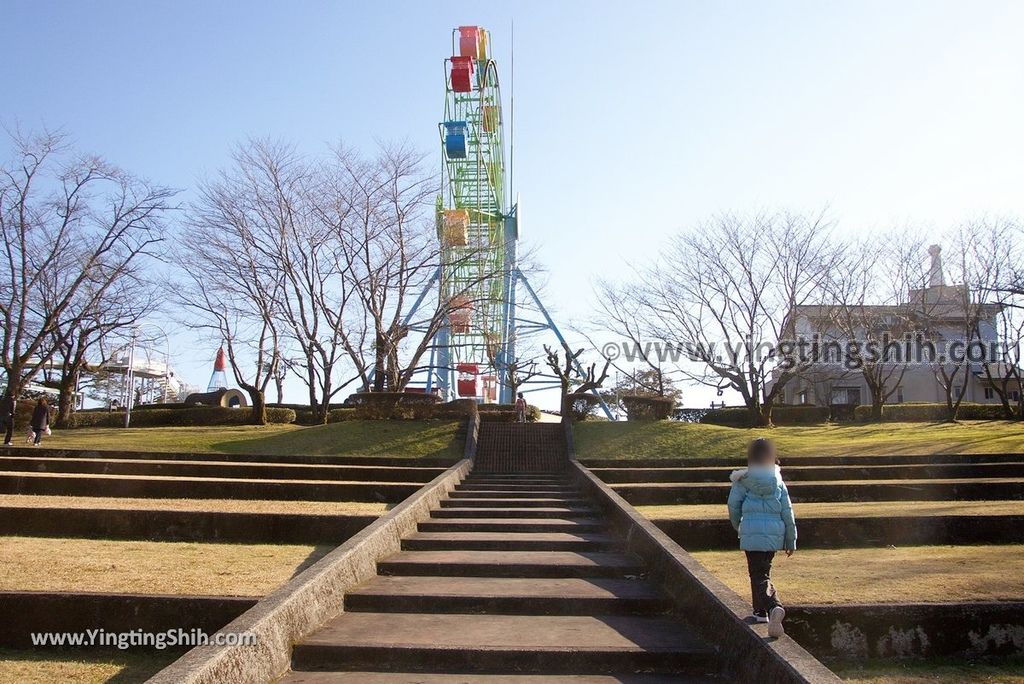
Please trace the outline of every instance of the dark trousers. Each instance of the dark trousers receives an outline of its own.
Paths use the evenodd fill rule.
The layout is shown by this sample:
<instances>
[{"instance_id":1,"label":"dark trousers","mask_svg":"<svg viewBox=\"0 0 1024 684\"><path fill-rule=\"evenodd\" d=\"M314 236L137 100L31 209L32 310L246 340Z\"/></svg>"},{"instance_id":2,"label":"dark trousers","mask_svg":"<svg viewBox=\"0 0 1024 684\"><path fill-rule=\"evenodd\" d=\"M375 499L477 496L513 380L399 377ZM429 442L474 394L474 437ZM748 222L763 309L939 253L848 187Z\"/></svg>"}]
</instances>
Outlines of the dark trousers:
<instances>
[{"instance_id":1,"label":"dark trousers","mask_svg":"<svg viewBox=\"0 0 1024 684\"><path fill-rule=\"evenodd\" d=\"M774 586L770 578L772 563L775 555L775 551L745 551L751 587L753 609L755 614L766 614L772 609L781 605Z\"/></svg>"},{"instance_id":2,"label":"dark trousers","mask_svg":"<svg viewBox=\"0 0 1024 684\"><path fill-rule=\"evenodd\" d=\"M37 427L33 426L32 428L34 433L34 444L39 445L46 428L44 427Z\"/></svg>"},{"instance_id":3,"label":"dark trousers","mask_svg":"<svg viewBox=\"0 0 1024 684\"><path fill-rule=\"evenodd\" d=\"M5 430L4 444L7 445L12 443L14 423L13 418L4 418L0 420L0 429Z\"/></svg>"}]
</instances>

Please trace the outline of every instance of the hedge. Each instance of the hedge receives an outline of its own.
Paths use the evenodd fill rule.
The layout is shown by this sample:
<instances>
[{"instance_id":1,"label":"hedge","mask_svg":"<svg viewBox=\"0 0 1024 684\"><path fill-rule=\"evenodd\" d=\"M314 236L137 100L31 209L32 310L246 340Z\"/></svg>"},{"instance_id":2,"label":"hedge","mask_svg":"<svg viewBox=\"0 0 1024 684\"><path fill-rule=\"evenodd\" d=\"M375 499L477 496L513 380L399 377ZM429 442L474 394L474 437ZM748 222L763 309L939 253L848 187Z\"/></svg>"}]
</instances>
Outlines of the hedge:
<instances>
[{"instance_id":1,"label":"hedge","mask_svg":"<svg viewBox=\"0 0 1024 684\"><path fill-rule=\"evenodd\" d=\"M809 425L825 423L829 420L830 408L826 406L793 406L783 405L774 407L772 411L772 422L777 425ZM731 427L749 427L752 423L749 410L743 406L708 410L700 419L700 423L720 425Z\"/></svg>"},{"instance_id":2,"label":"hedge","mask_svg":"<svg viewBox=\"0 0 1024 684\"><path fill-rule=\"evenodd\" d=\"M672 397L641 395L624 395L619 398L626 410L628 420L665 420L671 416L676 402Z\"/></svg>"},{"instance_id":3,"label":"hedge","mask_svg":"<svg viewBox=\"0 0 1024 684\"><path fill-rule=\"evenodd\" d=\"M515 422L516 418L515 406L511 404L483 404L478 406L478 411L481 421L500 422ZM528 405L526 411L526 422L536 422L540 420L541 416L541 412L539 408L532 405Z\"/></svg>"},{"instance_id":4,"label":"hedge","mask_svg":"<svg viewBox=\"0 0 1024 684\"><path fill-rule=\"evenodd\" d=\"M884 405L882 411L882 420L897 422L937 422L946 420L948 415L946 403L904 403ZM999 420L1004 419L1002 404L981 404L964 402L960 406L957 415L957 420ZM871 405L857 406L855 412L855 419L860 422L871 422Z\"/></svg>"},{"instance_id":5,"label":"hedge","mask_svg":"<svg viewBox=\"0 0 1024 684\"><path fill-rule=\"evenodd\" d=\"M208 407L204 406L180 409L158 408L132 412L130 427L184 427L246 425L251 424L251 408ZM123 427L124 416L123 412L95 411L80 411L72 414L70 428L97 427ZM295 421L295 412L291 409L267 407L266 411L268 424L287 424Z\"/></svg>"}]
</instances>

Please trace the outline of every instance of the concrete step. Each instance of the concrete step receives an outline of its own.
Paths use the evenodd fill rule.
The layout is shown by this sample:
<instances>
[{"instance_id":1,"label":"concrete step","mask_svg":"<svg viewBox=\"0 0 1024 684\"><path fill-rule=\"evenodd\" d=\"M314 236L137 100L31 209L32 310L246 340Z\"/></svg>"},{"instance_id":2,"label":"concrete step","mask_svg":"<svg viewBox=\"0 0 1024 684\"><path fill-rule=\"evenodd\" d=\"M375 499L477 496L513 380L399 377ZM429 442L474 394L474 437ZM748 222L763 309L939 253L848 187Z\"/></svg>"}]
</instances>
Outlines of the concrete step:
<instances>
[{"instance_id":1,"label":"concrete step","mask_svg":"<svg viewBox=\"0 0 1024 684\"><path fill-rule=\"evenodd\" d=\"M312 501L350 501L398 503L414 493L422 486L416 483L372 482L355 482L226 478L197 478L154 476L137 477L120 475L54 474L3 472L0 476L0 494L123 497L127 498L240 499L301 500Z\"/></svg>"},{"instance_id":2,"label":"concrete step","mask_svg":"<svg viewBox=\"0 0 1024 684\"><path fill-rule=\"evenodd\" d=\"M469 577L574 577L581 578L639 576L644 571L640 559L632 554L607 552L530 551L404 551L377 563L378 575L397 575Z\"/></svg>"},{"instance_id":3,"label":"concrete step","mask_svg":"<svg viewBox=\"0 0 1024 684\"><path fill-rule=\"evenodd\" d=\"M464 481L468 483L490 482L515 484L516 483L528 483L551 484L570 485L574 482L572 478L563 476L540 476L528 475L524 476L492 474L490 475L482 475L470 474Z\"/></svg>"},{"instance_id":4,"label":"concrete step","mask_svg":"<svg viewBox=\"0 0 1024 684\"><path fill-rule=\"evenodd\" d=\"M608 535L597 533L532 532L419 532L402 540L402 548L406 550L485 550L526 551L608 551L620 549L621 543Z\"/></svg>"},{"instance_id":5,"label":"concrete step","mask_svg":"<svg viewBox=\"0 0 1024 684\"><path fill-rule=\"evenodd\" d=\"M435 672L573 674L583 672L599 674L646 672L703 674L715 670L715 651L688 632L686 626L673 618L621 616L552 616L347 613L333 620L293 648L293 669L345 669L372 668L384 662L399 671L420 669Z\"/></svg>"},{"instance_id":6,"label":"concrete step","mask_svg":"<svg viewBox=\"0 0 1024 684\"><path fill-rule=\"evenodd\" d=\"M667 598L649 582L636 580L560 578L548 579L406 576L376 577L363 587L345 596L346 612L364 612L559 615L654 614L666 612L671 605Z\"/></svg>"},{"instance_id":7,"label":"concrete step","mask_svg":"<svg viewBox=\"0 0 1024 684\"><path fill-rule=\"evenodd\" d=\"M579 492L573 491L547 491L532 489L511 490L479 489L458 489L449 493L449 498L455 499L466 498L506 498L513 495L517 498L550 498L555 495L572 496L579 496Z\"/></svg>"},{"instance_id":8,"label":"concrete step","mask_svg":"<svg viewBox=\"0 0 1024 684\"><path fill-rule=\"evenodd\" d=\"M1024 478L976 478L940 480L886 480L811 482L791 482L788 486L793 500L803 502L837 502L927 500L1024 500ZM727 499L730 485L728 481L715 483L677 483L617 484L612 488L632 505L698 504L719 503Z\"/></svg>"},{"instance_id":9,"label":"concrete step","mask_svg":"<svg viewBox=\"0 0 1024 684\"><path fill-rule=\"evenodd\" d=\"M425 532L520 532L547 532L582 533L599 532L607 529L607 523L597 518L582 518L560 517L536 518L507 516L503 517L490 516L485 518L470 516L468 517L447 517L435 518L423 521L418 524L418 530Z\"/></svg>"},{"instance_id":10,"label":"concrete step","mask_svg":"<svg viewBox=\"0 0 1024 684\"><path fill-rule=\"evenodd\" d=\"M477 491L481 490L498 491L545 491L568 492L580 492L579 488L569 484L558 484L532 483L528 482L518 483L486 482L471 482L467 481L456 486L455 491Z\"/></svg>"},{"instance_id":11,"label":"concrete step","mask_svg":"<svg viewBox=\"0 0 1024 684\"><path fill-rule=\"evenodd\" d=\"M477 517L496 518L503 517L526 518L570 518L593 517L599 514L598 509L587 507L553 506L545 507L500 508L470 507L442 507L431 511L431 516L435 518L456 518Z\"/></svg>"},{"instance_id":12,"label":"concrete step","mask_svg":"<svg viewBox=\"0 0 1024 684\"><path fill-rule=\"evenodd\" d=\"M498 507L517 508L573 507L584 507L590 503L590 499L578 497L528 498L516 498L514 494L510 494L508 498L463 498L443 500L440 504L443 508L481 507L486 508Z\"/></svg>"},{"instance_id":13,"label":"concrete step","mask_svg":"<svg viewBox=\"0 0 1024 684\"><path fill-rule=\"evenodd\" d=\"M598 675L578 675L452 674L372 672L368 671L344 672L310 672L292 671L278 681L282 684L720 684L720 679L696 675L658 675L654 674Z\"/></svg>"},{"instance_id":14,"label":"concrete step","mask_svg":"<svg viewBox=\"0 0 1024 684\"><path fill-rule=\"evenodd\" d=\"M468 486L483 487L487 486L502 487L531 487L531 486L544 488L551 487L559 487L565 489L577 488L577 484L569 480L508 480L478 479L470 477L459 483L459 486Z\"/></svg>"},{"instance_id":15,"label":"concrete step","mask_svg":"<svg viewBox=\"0 0 1024 684\"><path fill-rule=\"evenodd\" d=\"M1020 462L927 464L807 466L785 466L784 477L787 482L888 479L925 479L1024 477L1024 461ZM593 468L592 472L608 484L668 482L672 483L725 482L735 467L731 466L681 468L671 467L649 468Z\"/></svg>"},{"instance_id":16,"label":"concrete step","mask_svg":"<svg viewBox=\"0 0 1024 684\"><path fill-rule=\"evenodd\" d=\"M126 458L110 459L96 458L28 457L0 456L0 471L147 476L240 478L251 479L365 481L405 482L426 483L444 471L444 468L433 468L394 466L383 466L284 464L273 464L254 462L228 462L163 459L159 457L130 459Z\"/></svg>"}]
</instances>

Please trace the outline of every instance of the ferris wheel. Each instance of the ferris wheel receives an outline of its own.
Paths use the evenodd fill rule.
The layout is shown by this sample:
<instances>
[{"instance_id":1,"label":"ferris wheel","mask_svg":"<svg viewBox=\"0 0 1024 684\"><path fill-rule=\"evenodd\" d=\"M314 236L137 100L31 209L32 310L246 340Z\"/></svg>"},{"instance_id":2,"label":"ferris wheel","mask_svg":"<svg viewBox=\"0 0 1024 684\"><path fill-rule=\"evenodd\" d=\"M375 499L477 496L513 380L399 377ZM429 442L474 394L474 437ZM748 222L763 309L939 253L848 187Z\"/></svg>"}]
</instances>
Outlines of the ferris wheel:
<instances>
[{"instance_id":1,"label":"ferris wheel","mask_svg":"<svg viewBox=\"0 0 1024 684\"><path fill-rule=\"evenodd\" d=\"M515 268L515 211L507 209L502 105L497 66L490 54L490 32L478 26L462 26L452 31L452 57L445 60L445 96L444 119L439 125L446 188L438 200L438 235L442 249L441 297L447 297L452 307L438 364L457 373L455 387L459 396L480 398L485 401L510 400L499 396L503 387L503 359L509 356L510 326L515 317L512 273ZM450 377L441 384L452 386Z\"/></svg>"},{"instance_id":2,"label":"ferris wheel","mask_svg":"<svg viewBox=\"0 0 1024 684\"><path fill-rule=\"evenodd\" d=\"M462 26L452 30L451 56L444 61L445 102L443 119L439 124L444 188L437 200L437 234L442 254L441 265L432 283L437 285L440 299L449 312L447 323L435 335L424 389L427 393L438 393L447 399L458 397L509 404L515 400L511 376L517 363L517 340L528 334L550 331L566 351L568 344L517 263L518 204L510 204L505 161L504 121L497 65L492 57L491 33L479 26ZM534 318L521 317L517 300L517 287L522 286ZM411 320L427 291L423 292L406 320ZM536 389L544 389L544 382L532 381ZM610 419L611 413L603 400L599 401Z\"/></svg>"}]
</instances>

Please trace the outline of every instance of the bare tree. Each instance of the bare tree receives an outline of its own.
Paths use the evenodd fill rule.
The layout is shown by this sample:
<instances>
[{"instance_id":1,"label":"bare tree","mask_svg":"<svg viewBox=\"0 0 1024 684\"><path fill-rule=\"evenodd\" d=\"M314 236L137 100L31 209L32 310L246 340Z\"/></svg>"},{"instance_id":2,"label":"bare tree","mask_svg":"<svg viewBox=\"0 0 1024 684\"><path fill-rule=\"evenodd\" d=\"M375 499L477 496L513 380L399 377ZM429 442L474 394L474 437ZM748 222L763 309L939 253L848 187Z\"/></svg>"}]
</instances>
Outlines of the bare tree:
<instances>
[{"instance_id":1,"label":"bare tree","mask_svg":"<svg viewBox=\"0 0 1024 684\"><path fill-rule=\"evenodd\" d=\"M262 193L263 188L251 175L243 149L236 152L235 167L200 185L198 198L188 207L185 225L174 255L181 277L171 283L170 292L182 312L181 323L223 344L236 382L250 396L253 424L266 424L266 388L276 374L282 348L281 304L285 283L278 257L276 235L261 222L267 199Z\"/></svg>"},{"instance_id":2,"label":"bare tree","mask_svg":"<svg viewBox=\"0 0 1024 684\"><path fill-rule=\"evenodd\" d=\"M822 215L804 216L785 213L763 213L747 218L725 214L678 235L654 264L640 271L640 280L626 291L629 305L635 309L645 337L685 351L690 363L679 362L679 370L686 379L721 390L732 389L740 394L754 424L771 425L771 413L785 386L810 364L808 360L782 356L780 343L794 339L796 308L820 301L822 280L835 261L839 249L829 238L829 224Z\"/></svg>"},{"instance_id":3,"label":"bare tree","mask_svg":"<svg viewBox=\"0 0 1024 684\"><path fill-rule=\"evenodd\" d=\"M920 267L920 257L924 252L924 240L918 233L893 230L894 236L882 243L873 238L847 246L826 274L823 285L827 303L814 309L815 327L821 334L823 344L838 344L847 352L846 365L822 360L807 371L818 376L826 374L840 376L855 372L862 376L870 394L872 419L881 420L884 406L897 391L912 360L904 353L903 340L919 330L921 304L910 299L909 292L926 287L926 274Z\"/></svg>"},{"instance_id":4,"label":"bare tree","mask_svg":"<svg viewBox=\"0 0 1024 684\"><path fill-rule=\"evenodd\" d=\"M584 351L583 347L574 352L567 347L563 347L564 359L558 350L544 344L545 360L548 366L559 382L561 394L561 412L564 420L570 420L573 413L572 408L572 396L584 394L599 389L607 378L611 361L606 358L601 372L597 373L597 362L585 367L580 360Z\"/></svg>"},{"instance_id":5,"label":"bare tree","mask_svg":"<svg viewBox=\"0 0 1024 684\"><path fill-rule=\"evenodd\" d=\"M955 421L973 375L987 374L989 380L993 378L991 364L999 360L990 357L991 350L984 343L996 340L1000 313L1006 302L1006 282L1012 278L1016 265L1012 251L1006 247L1012 243L1017 225L1005 219L983 217L962 223L953 234L952 257L944 262L954 285L943 287L932 295L928 318L929 336L941 341L940 356L932 364L934 375L944 391L948 421ZM998 383L990 383L994 390L1000 389ZM961 347L957 354L954 344ZM931 288L925 293L934 292L936 288Z\"/></svg>"},{"instance_id":6,"label":"bare tree","mask_svg":"<svg viewBox=\"0 0 1024 684\"><path fill-rule=\"evenodd\" d=\"M63 334L88 324L103 303L108 302L124 280L138 276L139 263L154 255L165 235L165 224L175 192L139 179L97 157L74 154L63 134L46 133L34 136L13 135L16 158L0 169L0 230L3 240L0 274L0 313L5 327L0 335L0 361L7 380L6 393L15 396L51 359Z\"/></svg>"},{"instance_id":7,"label":"bare tree","mask_svg":"<svg viewBox=\"0 0 1024 684\"><path fill-rule=\"evenodd\" d=\"M114 338L122 337L157 309L158 299L156 289L146 273L140 267L129 273L97 299L87 290L69 309L67 318L56 322L53 329L53 367L58 371L55 383L58 393L58 404L55 427L65 427L69 424L74 404L74 394L84 371L96 371L111 359L111 354L124 347L111 342ZM78 310L79 303L91 306L91 310Z\"/></svg>"},{"instance_id":8,"label":"bare tree","mask_svg":"<svg viewBox=\"0 0 1024 684\"><path fill-rule=\"evenodd\" d=\"M481 235L472 236L468 244L452 250L437 239L435 198L438 188L437 177L423 172L423 155L405 146L382 146L373 160L340 151L335 155L335 185L343 190L341 207L333 210L340 261L345 264L343 277L352 289L346 309L347 321L338 325L345 330L344 344L363 388L373 391L403 392L434 343L438 332L449 323L450 314L462 307L487 307L495 309L501 305L488 295L474 295L480 283L503 277L505 265L487 263L488 246ZM461 272L460 280L435 280L444 261L448 266L447 272ZM423 297L414 316L413 305L434 282L441 296Z\"/></svg>"},{"instance_id":9,"label":"bare tree","mask_svg":"<svg viewBox=\"0 0 1024 684\"><path fill-rule=\"evenodd\" d=\"M636 306L639 297L634 286L617 284L605 279L599 279L595 285L599 311L592 324L596 329L616 335L631 351L621 354L611 362L616 371L631 379L623 387L638 393L676 398L681 394L675 388L670 360L677 350L675 345L667 345L658 339L652 339ZM587 338L593 345L593 340L587 334Z\"/></svg>"}]
</instances>

